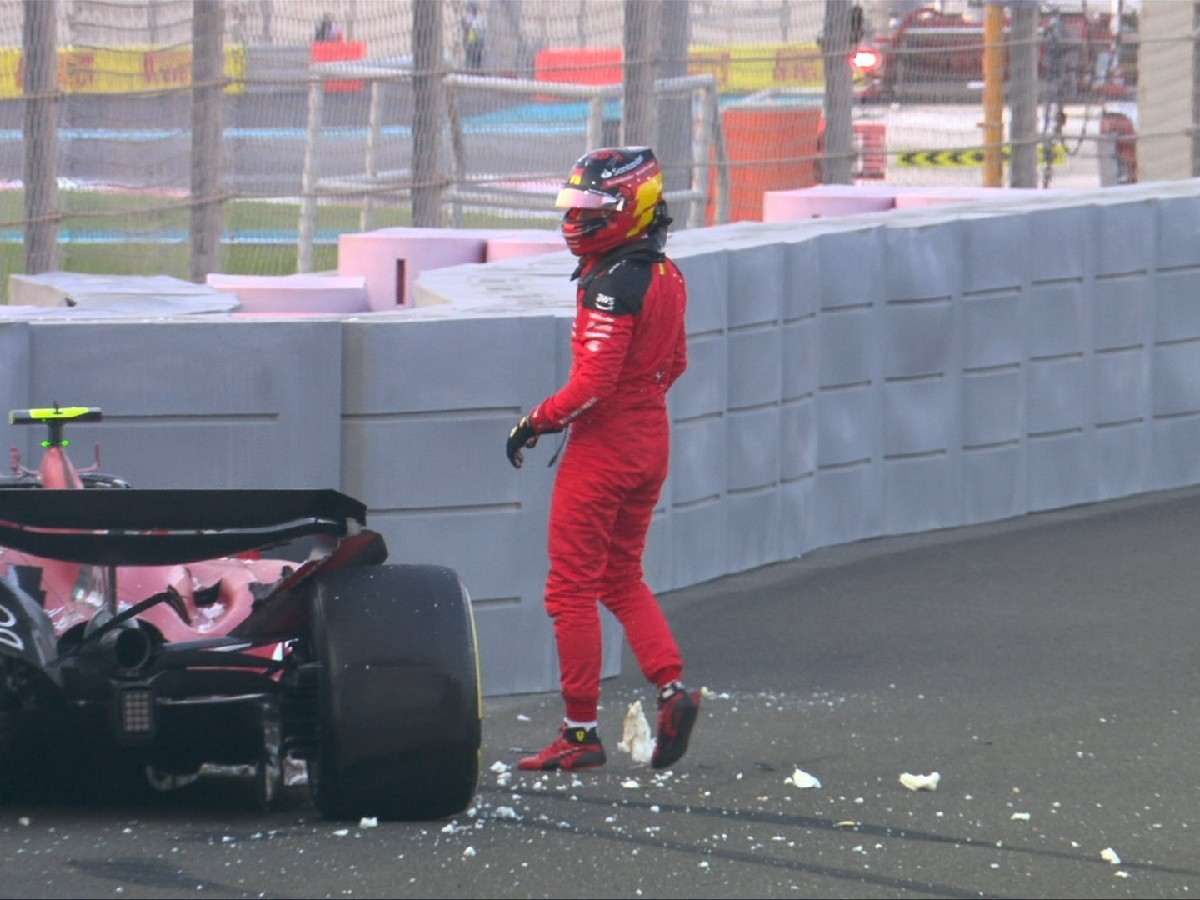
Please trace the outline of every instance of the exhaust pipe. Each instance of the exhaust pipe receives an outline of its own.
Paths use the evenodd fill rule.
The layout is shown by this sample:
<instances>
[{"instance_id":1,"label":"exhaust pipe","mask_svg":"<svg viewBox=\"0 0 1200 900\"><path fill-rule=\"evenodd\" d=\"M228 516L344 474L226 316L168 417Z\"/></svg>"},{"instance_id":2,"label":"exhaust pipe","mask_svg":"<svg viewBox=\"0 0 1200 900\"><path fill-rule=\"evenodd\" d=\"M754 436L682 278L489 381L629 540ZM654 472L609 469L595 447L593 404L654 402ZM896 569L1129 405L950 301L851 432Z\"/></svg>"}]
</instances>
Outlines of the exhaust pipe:
<instances>
[{"instance_id":1,"label":"exhaust pipe","mask_svg":"<svg viewBox=\"0 0 1200 900\"><path fill-rule=\"evenodd\" d=\"M144 630L136 626L118 628L102 637L100 643L103 652L121 671L133 672L143 669L150 661L153 654L153 642Z\"/></svg>"}]
</instances>

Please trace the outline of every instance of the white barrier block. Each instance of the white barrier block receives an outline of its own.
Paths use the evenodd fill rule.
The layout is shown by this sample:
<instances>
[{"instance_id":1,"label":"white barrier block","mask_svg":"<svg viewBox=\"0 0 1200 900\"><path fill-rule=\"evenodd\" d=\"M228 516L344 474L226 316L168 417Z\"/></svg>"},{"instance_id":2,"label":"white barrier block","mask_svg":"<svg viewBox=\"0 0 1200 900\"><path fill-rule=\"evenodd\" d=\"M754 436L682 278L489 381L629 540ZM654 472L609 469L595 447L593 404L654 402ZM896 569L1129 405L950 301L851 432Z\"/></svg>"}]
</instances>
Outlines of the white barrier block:
<instances>
[{"instance_id":1,"label":"white barrier block","mask_svg":"<svg viewBox=\"0 0 1200 900\"><path fill-rule=\"evenodd\" d=\"M365 278L368 304L376 312L414 305L414 284L419 273L425 270L484 261L487 232L469 229L396 227L360 233L343 233L338 238L338 274L344 276L361 276Z\"/></svg>"},{"instance_id":2,"label":"white barrier block","mask_svg":"<svg viewBox=\"0 0 1200 900\"><path fill-rule=\"evenodd\" d=\"M259 276L217 273L210 273L206 279L208 286L218 291L235 295L240 303L240 313L351 313L369 310L365 278L358 276L331 276L304 274L281 276Z\"/></svg>"}]
</instances>

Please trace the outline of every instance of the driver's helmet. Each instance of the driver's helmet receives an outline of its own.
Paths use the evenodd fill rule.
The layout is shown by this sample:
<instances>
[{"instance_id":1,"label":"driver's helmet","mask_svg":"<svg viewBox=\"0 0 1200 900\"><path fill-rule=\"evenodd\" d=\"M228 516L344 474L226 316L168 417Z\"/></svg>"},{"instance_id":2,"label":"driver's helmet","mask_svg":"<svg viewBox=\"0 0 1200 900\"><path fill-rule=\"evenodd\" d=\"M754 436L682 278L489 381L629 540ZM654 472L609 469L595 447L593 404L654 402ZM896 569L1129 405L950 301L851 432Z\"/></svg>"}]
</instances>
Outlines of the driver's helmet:
<instances>
[{"instance_id":1,"label":"driver's helmet","mask_svg":"<svg viewBox=\"0 0 1200 900\"><path fill-rule=\"evenodd\" d=\"M565 209L561 230L570 251L577 256L601 254L641 237L653 226L663 195L663 175L653 152L649 147L598 148L578 159L557 197L556 206Z\"/></svg>"}]
</instances>

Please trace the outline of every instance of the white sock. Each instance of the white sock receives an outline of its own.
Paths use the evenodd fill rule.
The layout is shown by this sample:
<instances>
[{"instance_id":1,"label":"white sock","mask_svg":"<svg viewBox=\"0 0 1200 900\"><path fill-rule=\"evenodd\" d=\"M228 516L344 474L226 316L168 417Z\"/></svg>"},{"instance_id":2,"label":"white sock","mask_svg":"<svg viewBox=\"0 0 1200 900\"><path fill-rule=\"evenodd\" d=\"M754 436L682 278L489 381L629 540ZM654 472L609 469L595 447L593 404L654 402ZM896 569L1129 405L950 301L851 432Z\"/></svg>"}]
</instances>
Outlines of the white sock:
<instances>
[{"instance_id":1,"label":"white sock","mask_svg":"<svg viewBox=\"0 0 1200 900\"><path fill-rule=\"evenodd\" d=\"M566 719L564 721L567 727L573 729L577 729L581 728L590 730L598 727L598 721L582 722Z\"/></svg>"}]
</instances>

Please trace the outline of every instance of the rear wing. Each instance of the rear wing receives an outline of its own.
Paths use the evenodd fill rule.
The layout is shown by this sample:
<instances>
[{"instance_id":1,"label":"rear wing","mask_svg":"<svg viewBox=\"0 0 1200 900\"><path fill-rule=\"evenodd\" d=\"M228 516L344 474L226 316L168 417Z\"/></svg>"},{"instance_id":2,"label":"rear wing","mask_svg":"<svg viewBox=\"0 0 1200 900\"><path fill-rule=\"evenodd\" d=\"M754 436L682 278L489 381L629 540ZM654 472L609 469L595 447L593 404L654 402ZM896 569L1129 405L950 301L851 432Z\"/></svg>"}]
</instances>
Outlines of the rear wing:
<instances>
[{"instance_id":1,"label":"rear wing","mask_svg":"<svg viewBox=\"0 0 1200 900\"><path fill-rule=\"evenodd\" d=\"M17 490L0 488L0 546L63 561L97 565L170 565L215 558L280 544L300 537L322 535L339 538L358 530L366 522L366 507L361 502L333 490L153 490L89 491Z\"/></svg>"}]
</instances>

